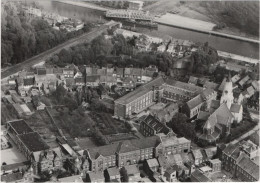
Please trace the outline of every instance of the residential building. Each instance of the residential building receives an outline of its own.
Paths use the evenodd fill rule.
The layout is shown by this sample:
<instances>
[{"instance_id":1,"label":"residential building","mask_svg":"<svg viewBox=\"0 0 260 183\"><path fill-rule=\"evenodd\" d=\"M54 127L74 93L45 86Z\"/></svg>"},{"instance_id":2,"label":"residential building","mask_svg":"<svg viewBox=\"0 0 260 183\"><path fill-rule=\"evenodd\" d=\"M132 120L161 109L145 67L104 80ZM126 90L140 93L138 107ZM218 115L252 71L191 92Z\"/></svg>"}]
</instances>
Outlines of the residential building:
<instances>
[{"instance_id":1,"label":"residential building","mask_svg":"<svg viewBox=\"0 0 260 183\"><path fill-rule=\"evenodd\" d=\"M195 163L195 165L200 165L203 161L203 156L200 149L195 149L197 150L191 150Z\"/></svg>"},{"instance_id":2,"label":"residential building","mask_svg":"<svg viewBox=\"0 0 260 183\"><path fill-rule=\"evenodd\" d=\"M177 165L174 165L174 166L167 168L163 176L165 177L167 182L176 182L177 180L177 173L178 169L179 169Z\"/></svg>"},{"instance_id":3,"label":"residential building","mask_svg":"<svg viewBox=\"0 0 260 183\"><path fill-rule=\"evenodd\" d=\"M151 115L147 115L140 123L140 131L143 135L147 137L148 136L152 136L157 134L162 133L166 135L172 132L172 130L166 126L166 125L162 123L155 117Z\"/></svg>"},{"instance_id":4,"label":"residential building","mask_svg":"<svg viewBox=\"0 0 260 183\"><path fill-rule=\"evenodd\" d=\"M149 177L153 177L155 173L159 171L159 164L157 159L155 158L153 159L145 160L143 164L143 169L145 172Z\"/></svg>"},{"instance_id":5,"label":"residential building","mask_svg":"<svg viewBox=\"0 0 260 183\"><path fill-rule=\"evenodd\" d=\"M128 175L129 179L130 182L135 180L136 179L140 178L140 172L137 166L138 165L128 165L123 167L125 168Z\"/></svg>"},{"instance_id":6,"label":"residential building","mask_svg":"<svg viewBox=\"0 0 260 183\"><path fill-rule=\"evenodd\" d=\"M86 86L93 87L97 87L99 85L100 81L100 76L96 75L94 76L86 76Z\"/></svg>"},{"instance_id":7,"label":"residential building","mask_svg":"<svg viewBox=\"0 0 260 183\"><path fill-rule=\"evenodd\" d=\"M246 76L237 83L242 87L244 86L244 84L251 78L248 76Z\"/></svg>"},{"instance_id":8,"label":"residential building","mask_svg":"<svg viewBox=\"0 0 260 183\"><path fill-rule=\"evenodd\" d=\"M104 172L89 172L88 174L87 172L86 178L86 182L97 183L105 183L105 179L103 173Z\"/></svg>"},{"instance_id":9,"label":"residential building","mask_svg":"<svg viewBox=\"0 0 260 183\"><path fill-rule=\"evenodd\" d=\"M106 182L120 182L121 176L118 168L116 167L112 167L114 168L109 168L105 170L104 174L106 179Z\"/></svg>"},{"instance_id":10,"label":"residential building","mask_svg":"<svg viewBox=\"0 0 260 183\"><path fill-rule=\"evenodd\" d=\"M72 176L61 178L58 179L58 182L63 182L61 183L68 182L68 183L75 182L83 182L81 183L85 182L83 181L81 176L79 175L74 175Z\"/></svg>"},{"instance_id":11,"label":"residential building","mask_svg":"<svg viewBox=\"0 0 260 183\"><path fill-rule=\"evenodd\" d=\"M200 94L195 97L191 99L187 102L181 108L181 112L183 112L187 117L192 118L198 114L202 108L203 111L204 110L208 111L211 104L212 100L216 100L217 94L213 89L208 88L204 90Z\"/></svg>"},{"instance_id":12,"label":"residential building","mask_svg":"<svg viewBox=\"0 0 260 183\"><path fill-rule=\"evenodd\" d=\"M237 164L236 173L235 175L241 180L247 182L254 182L259 181L259 165L258 165L252 161L251 161L249 157L243 157Z\"/></svg>"},{"instance_id":13,"label":"residential building","mask_svg":"<svg viewBox=\"0 0 260 183\"><path fill-rule=\"evenodd\" d=\"M211 182L213 181L204 174L198 170L196 170L192 173L191 174L191 182Z\"/></svg>"},{"instance_id":14,"label":"residential building","mask_svg":"<svg viewBox=\"0 0 260 183\"><path fill-rule=\"evenodd\" d=\"M212 172L217 172L221 171L221 161L219 159L215 159L211 160L210 158L209 163L210 168L211 166Z\"/></svg>"}]
</instances>

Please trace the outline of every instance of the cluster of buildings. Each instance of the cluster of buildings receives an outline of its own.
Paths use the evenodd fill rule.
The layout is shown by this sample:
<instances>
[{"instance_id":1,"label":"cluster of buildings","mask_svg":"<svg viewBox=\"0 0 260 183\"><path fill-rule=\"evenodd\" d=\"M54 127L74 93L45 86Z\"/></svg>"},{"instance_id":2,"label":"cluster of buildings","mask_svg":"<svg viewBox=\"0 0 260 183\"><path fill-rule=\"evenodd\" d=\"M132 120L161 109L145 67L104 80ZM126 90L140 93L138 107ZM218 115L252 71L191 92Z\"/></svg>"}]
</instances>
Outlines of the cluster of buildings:
<instances>
[{"instance_id":1,"label":"cluster of buildings","mask_svg":"<svg viewBox=\"0 0 260 183\"><path fill-rule=\"evenodd\" d=\"M55 13L44 11L40 9L31 7L32 6L23 6L23 9L26 15L33 17L40 17L44 19L45 20L56 29L61 30L66 30L69 32L76 31L81 29L84 27L84 23L80 20L76 19L68 18ZM57 25L58 22L58 27Z\"/></svg>"}]
</instances>

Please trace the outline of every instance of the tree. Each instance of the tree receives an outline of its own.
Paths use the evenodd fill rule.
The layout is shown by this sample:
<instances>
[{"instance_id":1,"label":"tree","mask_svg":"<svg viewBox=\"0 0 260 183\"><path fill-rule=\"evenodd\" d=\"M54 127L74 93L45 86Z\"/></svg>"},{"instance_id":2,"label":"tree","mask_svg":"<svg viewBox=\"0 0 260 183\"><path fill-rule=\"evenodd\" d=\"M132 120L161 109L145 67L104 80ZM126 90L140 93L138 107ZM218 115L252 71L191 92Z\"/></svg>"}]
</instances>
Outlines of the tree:
<instances>
[{"instance_id":1,"label":"tree","mask_svg":"<svg viewBox=\"0 0 260 183\"><path fill-rule=\"evenodd\" d=\"M120 174L122 178L121 179L122 182L129 182L129 177L126 169L124 168L126 167L122 167L120 170Z\"/></svg>"}]
</instances>

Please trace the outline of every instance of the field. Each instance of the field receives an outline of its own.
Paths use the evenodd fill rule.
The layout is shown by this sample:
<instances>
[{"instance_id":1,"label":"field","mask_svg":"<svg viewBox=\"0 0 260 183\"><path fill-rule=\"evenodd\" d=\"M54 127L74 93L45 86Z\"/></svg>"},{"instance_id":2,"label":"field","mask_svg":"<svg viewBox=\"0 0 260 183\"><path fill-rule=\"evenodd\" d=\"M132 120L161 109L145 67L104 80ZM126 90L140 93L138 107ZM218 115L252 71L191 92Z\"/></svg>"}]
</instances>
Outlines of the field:
<instances>
[{"instance_id":1,"label":"field","mask_svg":"<svg viewBox=\"0 0 260 183\"><path fill-rule=\"evenodd\" d=\"M77 137L87 137L91 136L91 132L95 123L88 115L83 112L83 113L78 110L72 111L74 112L69 112L68 108L66 107L58 107L51 109L52 108L48 108L49 111L54 119L56 124L63 132L64 133L69 135L74 138Z\"/></svg>"},{"instance_id":2,"label":"field","mask_svg":"<svg viewBox=\"0 0 260 183\"><path fill-rule=\"evenodd\" d=\"M111 114L107 113L102 113L92 112L89 114L92 119L96 122L96 124L99 128L103 135L108 135L120 133L128 133L129 131L126 127L124 123L124 122L114 119Z\"/></svg>"},{"instance_id":3,"label":"field","mask_svg":"<svg viewBox=\"0 0 260 183\"><path fill-rule=\"evenodd\" d=\"M255 1L211 1L213 2L206 1L184 2L168 0L161 0L144 8L154 14L160 14L165 13L168 11L177 10L179 15L196 19L211 22L217 24L223 23L226 24L226 28L219 30L220 32L258 39L259 35L259 2Z\"/></svg>"}]
</instances>

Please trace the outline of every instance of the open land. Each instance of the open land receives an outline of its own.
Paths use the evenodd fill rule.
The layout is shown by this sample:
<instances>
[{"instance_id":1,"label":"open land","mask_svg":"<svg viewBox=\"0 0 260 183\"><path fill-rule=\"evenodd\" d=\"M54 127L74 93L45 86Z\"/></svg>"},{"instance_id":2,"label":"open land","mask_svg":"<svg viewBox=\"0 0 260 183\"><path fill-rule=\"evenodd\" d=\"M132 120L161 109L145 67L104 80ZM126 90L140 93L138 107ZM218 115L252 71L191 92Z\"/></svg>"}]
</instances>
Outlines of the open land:
<instances>
[{"instance_id":1,"label":"open land","mask_svg":"<svg viewBox=\"0 0 260 183\"><path fill-rule=\"evenodd\" d=\"M259 17L259 4L256 0L255 2L251 1L246 2L238 1L224 1L205 2L207 1L184 2L168 0L162 0L145 7L144 9L149 11L154 14L164 14L169 11L173 10L178 11L178 15L191 18L213 23L214 24L218 24L222 23L227 24L225 28L217 31L222 33L231 34L259 40L258 39ZM248 16L243 16L246 14Z\"/></svg>"}]
</instances>

